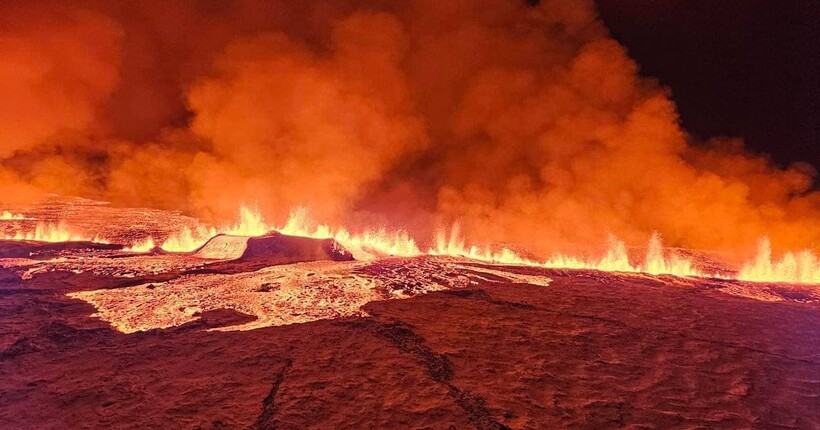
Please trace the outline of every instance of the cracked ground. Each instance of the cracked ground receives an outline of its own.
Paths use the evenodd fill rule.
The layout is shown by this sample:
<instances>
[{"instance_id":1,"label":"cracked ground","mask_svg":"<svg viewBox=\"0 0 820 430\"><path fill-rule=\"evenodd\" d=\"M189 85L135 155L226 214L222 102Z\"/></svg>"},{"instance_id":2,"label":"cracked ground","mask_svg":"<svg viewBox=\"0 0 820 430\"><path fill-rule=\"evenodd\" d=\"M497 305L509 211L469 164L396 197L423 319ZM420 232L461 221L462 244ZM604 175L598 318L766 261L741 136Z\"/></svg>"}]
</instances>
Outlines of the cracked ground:
<instances>
[{"instance_id":1,"label":"cracked ground","mask_svg":"<svg viewBox=\"0 0 820 430\"><path fill-rule=\"evenodd\" d=\"M783 294L779 301L767 300L780 290L770 287L764 295L745 293L741 284L569 271L556 271L395 259L350 267L355 277L338 275L338 266L325 273L308 264L312 279L369 279L374 296L356 304L356 310L274 325L252 324L263 319L247 299L245 308L214 305L172 326L125 333L114 329L111 321L89 316L99 311L89 302L71 297L79 292L123 291L123 296L105 294L107 304L133 303L135 292L195 288L177 272L159 273L133 271L137 274L119 278L104 271L77 272L0 268L0 428L5 429L367 429L724 428L820 428L820 314L816 300L807 295ZM255 294L275 294L285 288L272 281L278 272L264 269L258 272L264 282ZM215 273L221 288L246 278L240 267L238 276Z\"/></svg>"}]
</instances>

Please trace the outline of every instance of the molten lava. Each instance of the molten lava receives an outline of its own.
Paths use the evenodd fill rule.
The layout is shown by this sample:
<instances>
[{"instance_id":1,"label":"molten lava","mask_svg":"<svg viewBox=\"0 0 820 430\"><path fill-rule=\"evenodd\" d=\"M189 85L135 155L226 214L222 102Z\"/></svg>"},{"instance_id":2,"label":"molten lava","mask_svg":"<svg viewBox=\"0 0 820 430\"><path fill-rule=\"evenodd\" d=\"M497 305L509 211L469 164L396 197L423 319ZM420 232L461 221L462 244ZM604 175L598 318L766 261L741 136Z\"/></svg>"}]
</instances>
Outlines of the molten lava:
<instances>
[{"instance_id":1,"label":"molten lava","mask_svg":"<svg viewBox=\"0 0 820 430\"><path fill-rule=\"evenodd\" d=\"M630 252L626 243L613 236L609 240L605 251L598 256L586 257L557 253L546 259L539 259L505 247L470 244L464 237L458 224L438 231L431 246L424 250L406 230L366 229L355 233L344 227L336 228L314 221L305 207L298 207L291 211L287 220L280 226L269 224L259 209L241 204L235 223L217 227L198 224L181 226L166 237L158 247L169 252L188 253L200 248L213 237L219 234L241 237L262 236L274 230L286 235L322 239L333 239L347 249L358 260L368 261L387 256L411 257L425 255L465 258L493 264L516 265L546 268L587 269L611 272L644 273L654 275L672 275L682 277L704 277L728 279L728 274L704 267L691 257L670 249L665 249L660 234L653 234L644 250ZM753 282L820 283L820 258L810 251L786 252L779 260L773 258L770 240L761 239L757 257L741 265L734 279ZM108 243L98 236L84 234L62 222L54 224L39 222L30 229L19 226L0 237L5 240L53 242L88 241ZM127 252L144 253L157 247L156 236L148 235L122 249ZM3 219L15 221L31 219L8 211L2 211Z\"/></svg>"},{"instance_id":2,"label":"molten lava","mask_svg":"<svg viewBox=\"0 0 820 430\"><path fill-rule=\"evenodd\" d=\"M241 205L238 218L235 224L219 228L200 226L193 228L186 227L166 239L160 247L164 250L174 252L190 252L200 247L217 233L240 236L259 236L271 231L275 230L287 235L308 237L320 239L331 238L335 239L360 259L370 259L374 255L414 256L423 254L419 249L414 240L404 231L389 232L383 229L356 234L352 234L345 229L334 230L326 225L317 224L311 220L306 209L300 208L294 209L282 228L267 224L260 212L245 205Z\"/></svg>"},{"instance_id":3,"label":"molten lava","mask_svg":"<svg viewBox=\"0 0 820 430\"><path fill-rule=\"evenodd\" d=\"M737 277L740 280L760 282L816 283L820 285L820 259L810 251L806 250L795 253L791 252L786 252L780 260L773 260L770 239L764 238L759 241L758 254L753 261L745 263L741 268Z\"/></svg>"},{"instance_id":4,"label":"molten lava","mask_svg":"<svg viewBox=\"0 0 820 430\"><path fill-rule=\"evenodd\" d=\"M23 220L30 219L23 215L10 212L11 211L4 211L0 212L0 220Z\"/></svg>"},{"instance_id":5,"label":"molten lava","mask_svg":"<svg viewBox=\"0 0 820 430\"><path fill-rule=\"evenodd\" d=\"M4 240L27 241L54 242L84 241L102 243L106 243L106 241L98 237L92 237L78 232L61 222L56 224L44 223L37 223L34 228L29 230L23 229L18 229L12 234L4 234L0 238Z\"/></svg>"},{"instance_id":6,"label":"molten lava","mask_svg":"<svg viewBox=\"0 0 820 430\"><path fill-rule=\"evenodd\" d=\"M590 269L613 272L641 272L655 275L668 274L679 276L717 277L717 274L708 274L695 268L691 260L672 252L668 256L664 255L663 247L659 234L654 234L651 238L642 264L634 264L630 262L625 243L614 237L610 237L609 246L605 255L599 259L584 259L572 256L558 254L545 261L539 261L525 258L506 248L494 252L489 248L481 248L474 246L469 246L460 238L459 230L456 225L448 235L442 230L437 236L436 247L428 252L433 255L460 256L481 261L505 264L512 264L550 268Z\"/></svg>"},{"instance_id":7,"label":"molten lava","mask_svg":"<svg viewBox=\"0 0 820 430\"><path fill-rule=\"evenodd\" d=\"M165 240L161 245L161 249L172 252L187 252L195 250L203 245L212 237L219 233L214 227L197 226L194 228L184 227L178 232L174 233Z\"/></svg>"},{"instance_id":8,"label":"molten lava","mask_svg":"<svg viewBox=\"0 0 820 430\"><path fill-rule=\"evenodd\" d=\"M139 253L142 253L150 251L156 247L156 245L152 237L148 237L138 241L128 247L124 248L124 251Z\"/></svg>"},{"instance_id":9,"label":"molten lava","mask_svg":"<svg viewBox=\"0 0 820 430\"><path fill-rule=\"evenodd\" d=\"M462 257L490 263L552 268L589 269L612 272L648 273L654 275L668 274L678 276L727 278L725 274L718 274L699 267L692 259L672 250L665 250L659 234L652 234L642 258L636 260L630 257L626 244L614 236L610 239L605 253L599 257L585 258L557 253L545 261L524 256L506 247L498 248L468 244L462 236L459 226L455 225L448 231L443 229L438 232L433 246L426 251L422 251L415 240L404 230L390 231L385 229L367 230L355 234L344 228L335 229L327 225L317 223L310 218L308 210L300 207L293 210L285 224L279 227L268 224L259 211L243 205L236 223L219 229L205 226L187 227L168 237L161 245L163 250L175 252L190 252L201 246L209 239L219 233L243 236L258 236L273 230L289 235L316 238L333 238L352 252L357 259L368 260L383 256L409 256L428 255ZM772 263L770 247L765 240L761 245L761 255L752 263L745 263L736 278L746 281L771 282L797 282L820 283L820 264L815 256L807 251L797 254L787 253L780 262ZM131 248L146 250L147 245Z\"/></svg>"}]
</instances>

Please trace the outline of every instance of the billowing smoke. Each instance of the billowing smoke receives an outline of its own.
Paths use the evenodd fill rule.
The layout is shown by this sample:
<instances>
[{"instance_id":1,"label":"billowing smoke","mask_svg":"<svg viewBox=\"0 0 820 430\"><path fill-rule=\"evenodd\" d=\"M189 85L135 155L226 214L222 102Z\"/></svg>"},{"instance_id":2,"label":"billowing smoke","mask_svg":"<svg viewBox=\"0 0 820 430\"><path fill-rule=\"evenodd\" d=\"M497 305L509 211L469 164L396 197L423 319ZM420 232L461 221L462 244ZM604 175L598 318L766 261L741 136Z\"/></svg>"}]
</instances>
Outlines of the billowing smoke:
<instances>
[{"instance_id":1,"label":"billowing smoke","mask_svg":"<svg viewBox=\"0 0 820 430\"><path fill-rule=\"evenodd\" d=\"M46 191L105 199L117 204L179 209L213 221L232 217L241 202L256 202L270 219L283 219L294 205L308 205L323 222L355 224L374 222L403 225L422 238L438 226L458 222L470 241L516 243L540 253L603 242L612 233L631 243L644 243L652 231L660 231L667 244L740 253L752 251L759 237L767 234L778 249L820 246L820 193L812 190L815 171L806 164L781 170L729 138L693 143L681 126L667 90L639 74L637 65L603 27L591 1L542 1L535 7L522 0L472 0L387 2L359 0L296 2L182 0L174 2L7 2L0 5L0 184L4 200L29 200Z\"/></svg>"}]
</instances>

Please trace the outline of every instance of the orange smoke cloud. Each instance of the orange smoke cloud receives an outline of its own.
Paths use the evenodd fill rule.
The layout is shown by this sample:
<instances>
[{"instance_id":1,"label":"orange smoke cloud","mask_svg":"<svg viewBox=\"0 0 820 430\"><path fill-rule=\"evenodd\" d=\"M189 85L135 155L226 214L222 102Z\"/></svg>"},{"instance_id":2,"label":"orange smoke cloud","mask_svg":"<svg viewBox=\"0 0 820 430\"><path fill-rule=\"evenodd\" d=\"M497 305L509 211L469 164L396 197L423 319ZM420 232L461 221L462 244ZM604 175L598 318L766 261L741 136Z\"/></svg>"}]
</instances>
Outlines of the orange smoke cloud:
<instances>
[{"instance_id":1,"label":"orange smoke cloud","mask_svg":"<svg viewBox=\"0 0 820 430\"><path fill-rule=\"evenodd\" d=\"M119 52L117 48L119 36L118 26L106 17L90 10L31 6L22 3L4 5L0 19L0 26L3 30L0 41L3 58L0 62L0 93L4 94L0 102L0 157L7 157L17 150L28 149L65 130L84 130L95 121L96 108L115 88L118 81Z\"/></svg>"},{"instance_id":2,"label":"orange smoke cloud","mask_svg":"<svg viewBox=\"0 0 820 430\"><path fill-rule=\"evenodd\" d=\"M189 93L190 108L196 113L191 130L213 142L212 157L200 160L196 193L205 206L220 198L220 189L227 180L238 197L251 202L264 195L270 196L261 201L265 208L285 216L289 208L298 204L308 204L323 217L335 216L352 206L363 186L382 177L387 169L403 155L423 148L425 143L421 121L413 115L399 64L405 55L407 40L399 21L389 14L356 14L335 23L327 55L319 56L281 34L268 35L231 45L217 61L215 77L202 80ZM236 210L234 200L225 209Z\"/></svg>"},{"instance_id":3,"label":"orange smoke cloud","mask_svg":"<svg viewBox=\"0 0 820 430\"><path fill-rule=\"evenodd\" d=\"M177 2L86 2L49 8L33 3L0 6L0 45L5 53L0 68L0 178L8 196L29 197L37 190L105 198L115 203L179 209L211 219L228 220L242 201L254 201L270 219L283 219L294 205L308 206L319 219L329 222L397 222L428 238L438 225L459 221L470 242L510 242L544 253L602 242L612 233L632 244L642 244L656 230L669 245L722 250L735 256L751 256L759 236L768 235L776 250L818 247L820 243L820 194L812 190L815 170L803 164L782 170L730 140L693 144L680 124L668 91L651 79L640 77L637 65L603 27L591 1L542 1L534 7L517 0L374 2L369 1L267 2L249 0L211 5L190 0Z\"/></svg>"}]
</instances>

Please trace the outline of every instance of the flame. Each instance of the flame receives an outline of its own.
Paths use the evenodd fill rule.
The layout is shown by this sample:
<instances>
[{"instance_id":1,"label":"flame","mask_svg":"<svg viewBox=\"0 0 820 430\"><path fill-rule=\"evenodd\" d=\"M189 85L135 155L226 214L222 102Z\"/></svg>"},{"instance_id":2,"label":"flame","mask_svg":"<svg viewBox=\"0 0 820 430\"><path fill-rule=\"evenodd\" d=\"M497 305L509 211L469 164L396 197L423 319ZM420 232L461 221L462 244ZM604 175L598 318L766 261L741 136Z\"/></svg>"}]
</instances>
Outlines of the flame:
<instances>
[{"instance_id":1,"label":"flame","mask_svg":"<svg viewBox=\"0 0 820 430\"><path fill-rule=\"evenodd\" d=\"M389 232L385 229L367 230L359 234L352 234L346 228L341 228L335 231L331 227L321 224L316 224L312 221L306 208L298 207L292 211L285 225L277 230L283 234L308 237L320 239L333 238L347 249L358 259L370 259L380 255L403 256L415 256L423 254L415 242L406 231L400 230Z\"/></svg>"},{"instance_id":2,"label":"flame","mask_svg":"<svg viewBox=\"0 0 820 430\"><path fill-rule=\"evenodd\" d=\"M61 222L57 224L38 223L33 230L27 231L18 231L13 234L7 234L1 237L5 240L26 241L57 242L80 241L87 241L101 243L108 243L97 237L93 238L79 233L65 224Z\"/></svg>"},{"instance_id":3,"label":"flame","mask_svg":"<svg viewBox=\"0 0 820 430\"><path fill-rule=\"evenodd\" d=\"M239 218L237 223L221 230L220 233L241 236L258 236L263 235L273 230L265 221L263 216L257 208L252 208L245 205L241 205L239 211Z\"/></svg>"},{"instance_id":4,"label":"flame","mask_svg":"<svg viewBox=\"0 0 820 430\"><path fill-rule=\"evenodd\" d=\"M762 238L759 243L757 256L754 260L746 263L741 268L737 277L740 280L759 282L815 283L820 283L820 258L807 249L798 253L786 252L778 262L772 259L771 241L767 238Z\"/></svg>"},{"instance_id":5,"label":"flame","mask_svg":"<svg viewBox=\"0 0 820 430\"><path fill-rule=\"evenodd\" d=\"M259 236L275 230L283 234L321 239L333 238L351 252L357 259L371 259L379 255L412 256L423 254L408 233L402 230L390 232L385 229L368 230L356 235L343 228L335 230L327 225L314 223L306 208L298 207L291 211L289 218L282 227L276 227L268 224L258 209L245 205L240 206L238 219L235 224L219 228L199 226L193 229L187 227L172 235L162 243L161 248L166 251L179 252L190 252L200 247L212 237L219 233L243 236Z\"/></svg>"},{"instance_id":6,"label":"flame","mask_svg":"<svg viewBox=\"0 0 820 430\"><path fill-rule=\"evenodd\" d=\"M124 248L123 250L128 252L143 253L150 251L156 247L154 240L151 236L136 242L129 247Z\"/></svg>"},{"instance_id":7,"label":"flame","mask_svg":"<svg viewBox=\"0 0 820 430\"><path fill-rule=\"evenodd\" d=\"M163 250L171 252L187 252L192 251L204 245L207 241L218 233L216 229L203 226L196 226L195 228L185 227L179 231L170 235L160 246Z\"/></svg>"},{"instance_id":8,"label":"flame","mask_svg":"<svg viewBox=\"0 0 820 430\"><path fill-rule=\"evenodd\" d=\"M717 276L697 270L691 260L672 252L665 256L660 235L656 233L651 236L642 265L633 265L630 261L625 243L614 237L610 237L608 249L604 256L599 259L586 259L558 254L545 261L540 261L526 258L507 248L494 251L488 248L480 248L476 246L468 246L461 237L459 228L456 224L447 235L446 231L440 230L437 234L435 247L427 253L434 255L458 256L486 262L521 265L549 268L588 269L615 272L649 273L654 275L667 274L678 276L713 277Z\"/></svg>"},{"instance_id":9,"label":"flame","mask_svg":"<svg viewBox=\"0 0 820 430\"><path fill-rule=\"evenodd\" d=\"M587 269L611 272L645 273L655 275L665 274L683 277L701 277L726 278L725 275L707 272L701 269L690 259L676 252L664 249L661 236L656 233L650 237L645 253L639 261L630 258L626 244L615 237L610 237L606 252L598 258L583 258L557 253L545 261L526 257L508 248L494 249L488 246L469 245L463 237L459 225L455 224L449 230L443 229L437 232L433 247L424 252L407 232L402 230L389 231L385 229L366 230L360 233L351 233L347 228L336 228L315 222L304 207L296 207L282 227L275 227L267 223L259 211L246 205L241 205L237 223L219 229L211 227L198 226L192 229L187 227L169 237L161 246L163 250L179 252L194 251L218 233L246 236L256 236L275 230L283 234L321 239L332 238L340 243L358 259L367 260L387 255L404 257L426 255L461 257L491 263L550 268ZM772 262L769 240L762 240L757 260L743 265L736 279L751 281L820 283L820 259L810 252L787 253L780 262ZM130 249L145 249L135 245Z\"/></svg>"},{"instance_id":10,"label":"flame","mask_svg":"<svg viewBox=\"0 0 820 430\"><path fill-rule=\"evenodd\" d=\"M238 219L236 223L232 225L226 226L220 229L199 225L193 228L189 227L185 227L181 230L169 236L160 246L163 250L173 252L189 252L195 250L205 244L209 239L218 234L226 234L242 236L259 236L267 233L273 229L268 226L259 210L243 204L240 206Z\"/></svg>"},{"instance_id":11,"label":"flame","mask_svg":"<svg viewBox=\"0 0 820 430\"><path fill-rule=\"evenodd\" d=\"M0 220L26 220L30 218L28 218L21 214L16 214L9 211L4 211L0 212Z\"/></svg>"},{"instance_id":12,"label":"flame","mask_svg":"<svg viewBox=\"0 0 820 430\"><path fill-rule=\"evenodd\" d=\"M289 235L322 239L333 238L360 260L369 260L383 256L411 256L428 255L461 257L491 263L551 268L588 269L612 272L645 273L655 275L665 274L686 277L712 277L725 278L725 276L703 271L690 259L672 250L664 250L661 236L656 233L650 237L645 253L639 261L630 258L626 244L614 236L610 238L606 252L598 258L582 258L557 253L545 261L526 257L508 248L497 248L467 244L461 233L460 225L454 224L449 230L441 229L436 233L434 245L424 253L413 238L404 230L370 229L355 234L344 228L335 228L315 222L304 207L296 207L282 227L275 227L267 223L258 209L241 204L236 223L218 228L201 225L185 227L169 236L160 246L164 250L174 252L189 252L198 248L219 233L242 236L259 236L274 230ZM778 261L773 261L770 241L764 237L760 242L757 256L754 260L743 264L736 278L743 281L805 283L820 283L820 258L810 251L788 252ZM38 223L32 231L20 231L0 237L6 240L26 240L52 242L81 241L106 242L97 237L93 238L80 234L63 223L54 224ZM130 252L146 252L156 247L155 239L148 237L123 249ZM4 210L1 219L27 219L21 216Z\"/></svg>"}]
</instances>

